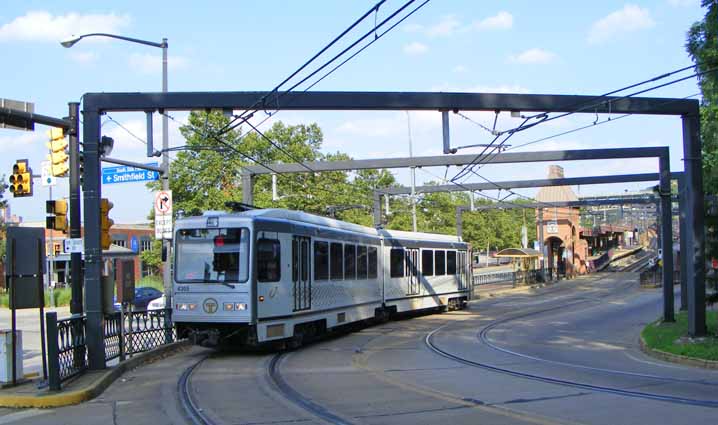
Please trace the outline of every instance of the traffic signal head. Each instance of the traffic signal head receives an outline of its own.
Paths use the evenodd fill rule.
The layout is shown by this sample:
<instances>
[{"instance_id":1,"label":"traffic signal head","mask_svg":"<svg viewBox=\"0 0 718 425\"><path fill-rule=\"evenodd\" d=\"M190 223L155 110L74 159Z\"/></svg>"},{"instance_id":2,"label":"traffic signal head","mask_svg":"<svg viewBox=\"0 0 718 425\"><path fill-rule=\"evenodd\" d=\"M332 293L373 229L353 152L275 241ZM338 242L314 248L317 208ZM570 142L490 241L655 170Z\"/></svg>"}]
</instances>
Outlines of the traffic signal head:
<instances>
[{"instance_id":1,"label":"traffic signal head","mask_svg":"<svg viewBox=\"0 0 718 425\"><path fill-rule=\"evenodd\" d=\"M51 141L46 144L49 149L50 153L47 158L51 166L51 175L58 177L65 176L69 170L69 166L68 164L69 158L66 152L68 145L63 129L59 128L53 128L47 132Z\"/></svg>"},{"instance_id":2,"label":"traffic signal head","mask_svg":"<svg viewBox=\"0 0 718 425\"><path fill-rule=\"evenodd\" d=\"M109 231L114 222L113 220L109 218L109 212L113 207L113 203L106 198L101 198L100 206L101 220L101 245L102 249L109 249L111 244L111 240L110 236Z\"/></svg>"},{"instance_id":3,"label":"traffic signal head","mask_svg":"<svg viewBox=\"0 0 718 425\"><path fill-rule=\"evenodd\" d=\"M68 209L68 205L67 201L63 199L53 200L46 201L46 213L51 216L46 217L46 228L61 231L67 234L68 226L67 215Z\"/></svg>"},{"instance_id":4,"label":"traffic signal head","mask_svg":"<svg viewBox=\"0 0 718 425\"><path fill-rule=\"evenodd\" d=\"M21 197L32 196L33 192L32 176L32 172L28 165L28 160L17 160L13 167L13 173L9 178L10 185L9 188L10 192L13 193L14 197Z\"/></svg>"}]
</instances>

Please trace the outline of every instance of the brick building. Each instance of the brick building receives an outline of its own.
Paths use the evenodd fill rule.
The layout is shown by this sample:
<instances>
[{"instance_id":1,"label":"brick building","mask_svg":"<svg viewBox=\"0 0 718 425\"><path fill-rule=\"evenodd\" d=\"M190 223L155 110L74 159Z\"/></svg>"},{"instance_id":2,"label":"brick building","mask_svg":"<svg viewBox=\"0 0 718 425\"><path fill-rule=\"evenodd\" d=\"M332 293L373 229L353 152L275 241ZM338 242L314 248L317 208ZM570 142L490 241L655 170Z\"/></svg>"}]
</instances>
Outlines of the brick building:
<instances>
[{"instance_id":1,"label":"brick building","mask_svg":"<svg viewBox=\"0 0 718 425\"><path fill-rule=\"evenodd\" d=\"M112 242L109 250L103 250L103 257L114 260L116 278L122 275L122 268L127 266L126 260L131 260L136 282L152 272L141 260L138 253L150 249L154 238L154 231L151 224L115 224L109 229ZM46 253L49 261L52 259L58 285L69 284L70 254L63 253L63 241L68 236L58 231L45 229ZM45 223L33 222L26 222L18 224L25 227L45 227Z\"/></svg>"},{"instance_id":2,"label":"brick building","mask_svg":"<svg viewBox=\"0 0 718 425\"><path fill-rule=\"evenodd\" d=\"M549 208L537 209L537 226L539 226L539 210L542 210L544 239L542 242L547 252L547 267L557 269L559 273L569 275L583 274L587 272L586 261L588 254L588 246L585 240L580 239L580 207L551 207ZM558 202L577 201L578 197L569 186L542 187L536 196L537 202ZM564 168L553 164L549 169L548 178L564 178Z\"/></svg>"}]
</instances>

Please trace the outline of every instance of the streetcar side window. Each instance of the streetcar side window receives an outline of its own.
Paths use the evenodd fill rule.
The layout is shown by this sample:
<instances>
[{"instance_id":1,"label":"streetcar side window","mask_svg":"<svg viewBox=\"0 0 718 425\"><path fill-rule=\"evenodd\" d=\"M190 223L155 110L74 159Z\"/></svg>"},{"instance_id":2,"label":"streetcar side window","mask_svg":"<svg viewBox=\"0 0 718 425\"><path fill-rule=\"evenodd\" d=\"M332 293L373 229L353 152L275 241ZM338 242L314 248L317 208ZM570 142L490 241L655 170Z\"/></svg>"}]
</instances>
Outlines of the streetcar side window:
<instances>
[{"instance_id":1,"label":"streetcar side window","mask_svg":"<svg viewBox=\"0 0 718 425\"><path fill-rule=\"evenodd\" d=\"M267 239L259 239L257 245L257 280L260 282L275 282L280 280L281 276L281 267L280 244L279 240Z\"/></svg>"},{"instance_id":2,"label":"streetcar side window","mask_svg":"<svg viewBox=\"0 0 718 425\"><path fill-rule=\"evenodd\" d=\"M314 244L314 280L327 280L329 276L329 242L315 241Z\"/></svg>"},{"instance_id":3,"label":"streetcar side window","mask_svg":"<svg viewBox=\"0 0 718 425\"><path fill-rule=\"evenodd\" d=\"M446 275L446 269L445 265L446 261L445 250L435 250L435 276Z\"/></svg>"},{"instance_id":4,"label":"streetcar side window","mask_svg":"<svg viewBox=\"0 0 718 425\"><path fill-rule=\"evenodd\" d=\"M345 279L350 280L356 280L356 246L347 244L344 249L344 259Z\"/></svg>"},{"instance_id":5,"label":"streetcar side window","mask_svg":"<svg viewBox=\"0 0 718 425\"><path fill-rule=\"evenodd\" d=\"M397 278L404 277L404 249L396 248L390 249L390 278Z\"/></svg>"},{"instance_id":6,"label":"streetcar side window","mask_svg":"<svg viewBox=\"0 0 718 425\"><path fill-rule=\"evenodd\" d=\"M434 255L433 250L422 250L422 274L425 276L434 276Z\"/></svg>"},{"instance_id":7,"label":"streetcar side window","mask_svg":"<svg viewBox=\"0 0 718 425\"><path fill-rule=\"evenodd\" d=\"M376 279L378 276L378 253L376 247L368 247L368 258L369 264L368 275L369 279Z\"/></svg>"},{"instance_id":8,"label":"streetcar side window","mask_svg":"<svg viewBox=\"0 0 718 425\"><path fill-rule=\"evenodd\" d=\"M367 251L367 246L357 245L357 279L367 279L368 274Z\"/></svg>"},{"instance_id":9,"label":"streetcar side window","mask_svg":"<svg viewBox=\"0 0 718 425\"><path fill-rule=\"evenodd\" d=\"M343 244L333 242L330 246L330 279L335 280L343 280L344 278L343 263L344 259L343 248Z\"/></svg>"},{"instance_id":10,"label":"streetcar side window","mask_svg":"<svg viewBox=\"0 0 718 425\"><path fill-rule=\"evenodd\" d=\"M457 255L456 251L447 251L447 259L446 263L447 267L447 275L456 275L457 269Z\"/></svg>"}]
</instances>

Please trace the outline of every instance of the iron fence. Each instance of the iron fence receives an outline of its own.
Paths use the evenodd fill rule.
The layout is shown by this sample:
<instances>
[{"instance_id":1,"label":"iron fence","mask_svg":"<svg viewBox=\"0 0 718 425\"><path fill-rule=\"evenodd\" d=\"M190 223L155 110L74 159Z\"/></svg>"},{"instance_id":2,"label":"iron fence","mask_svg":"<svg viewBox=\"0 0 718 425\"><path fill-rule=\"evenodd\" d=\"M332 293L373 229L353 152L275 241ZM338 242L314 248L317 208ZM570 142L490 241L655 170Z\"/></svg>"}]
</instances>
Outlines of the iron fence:
<instances>
[{"instance_id":1,"label":"iron fence","mask_svg":"<svg viewBox=\"0 0 718 425\"><path fill-rule=\"evenodd\" d=\"M176 333L171 321L171 309L158 309L160 310L140 311L123 314L116 312L104 315L103 332L106 362L117 358L122 362L127 355L148 351L176 340ZM62 382L79 375L87 369L87 352L85 340L86 330L86 317L80 316L57 320L57 312L48 312L46 316L48 351L48 364L49 386L51 390L60 390Z\"/></svg>"},{"instance_id":2,"label":"iron fence","mask_svg":"<svg viewBox=\"0 0 718 425\"><path fill-rule=\"evenodd\" d=\"M497 283L510 282L514 284L532 284L541 281L541 269L533 269L531 270L508 271L483 274L474 274L472 277L472 282L473 286ZM553 272L553 269L547 269L547 276L551 276Z\"/></svg>"},{"instance_id":3,"label":"iron fence","mask_svg":"<svg viewBox=\"0 0 718 425\"><path fill-rule=\"evenodd\" d=\"M57 312L47 312L46 317L48 352L48 382L51 390L59 390L62 382L81 374L87 369L86 344L86 318L82 316L72 317L67 319L57 320Z\"/></svg>"}]
</instances>

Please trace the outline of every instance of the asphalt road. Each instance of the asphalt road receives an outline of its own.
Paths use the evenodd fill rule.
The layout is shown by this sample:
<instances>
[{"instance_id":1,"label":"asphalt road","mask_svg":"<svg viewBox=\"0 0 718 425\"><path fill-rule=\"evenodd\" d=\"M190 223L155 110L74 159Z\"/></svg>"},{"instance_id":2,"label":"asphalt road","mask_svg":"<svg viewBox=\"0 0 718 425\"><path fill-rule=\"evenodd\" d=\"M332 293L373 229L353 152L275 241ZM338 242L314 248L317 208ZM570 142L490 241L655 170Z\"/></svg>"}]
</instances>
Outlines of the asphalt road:
<instances>
[{"instance_id":1,"label":"asphalt road","mask_svg":"<svg viewBox=\"0 0 718 425\"><path fill-rule=\"evenodd\" d=\"M197 347L127 373L98 398L82 405L50 410L0 410L0 424L169 424L184 423L184 412L178 401L179 378L188 367L198 364L190 376L190 397L208 419L217 424L337 423L344 424L569 424L659 424L714 423L718 410L718 372L669 364L644 356L638 348L637 332L661 313L660 290L639 291L636 274L605 274L544 288L541 295L519 294L473 302L468 310L393 321L322 341L291 352L219 353Z\"/></svg>"}]
</instances>

